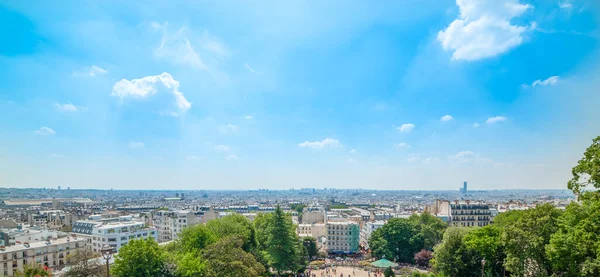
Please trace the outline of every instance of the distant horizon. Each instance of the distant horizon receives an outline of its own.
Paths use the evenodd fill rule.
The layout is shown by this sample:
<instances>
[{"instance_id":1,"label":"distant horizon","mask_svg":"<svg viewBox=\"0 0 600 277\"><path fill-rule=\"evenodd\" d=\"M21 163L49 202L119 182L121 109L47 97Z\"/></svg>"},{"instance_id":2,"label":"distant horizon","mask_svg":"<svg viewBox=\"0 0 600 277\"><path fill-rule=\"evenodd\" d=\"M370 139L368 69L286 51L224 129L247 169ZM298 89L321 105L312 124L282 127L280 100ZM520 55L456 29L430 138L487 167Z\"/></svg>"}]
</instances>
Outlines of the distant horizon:
<instances>
[{"instance_id":1,"label":"distant horizon","mask_svg":"<svg viewBox=\"0 0 600 277\"><path fill-rule=\"evenodd\" d=\"M444 192L455 192L459 193L458 188L457 190L437 189L378 189L354 188L302 188L280 189L213 189L171 189L167 190L163 189L108 189L86 188L73 188L67 189L62 187L60 191L83 191L87 190L100 191L142 191L165 192L183 192L187 191L194 192L217 191L241 191L239 192L248 191L258 191L262 190L273 191L288 191L292 190L296 191L300 191L304 189L309 190L315 189L316 190L345 190L354 191L358 190L363 191L396 191L419 192L437 191ZM501 188L497 189L484 189L486 190L478 189L468 190L468 192L506 191L572 191L566 188L564 189L550 189L552 188L532 189L525 188L519 189L510 189ZM20 189L25 190L29 189L52 190L58 190L57 188L43 187L27 187L23 188L13 187L2 187L1 189Z\"/></svg>"}]
</instances>

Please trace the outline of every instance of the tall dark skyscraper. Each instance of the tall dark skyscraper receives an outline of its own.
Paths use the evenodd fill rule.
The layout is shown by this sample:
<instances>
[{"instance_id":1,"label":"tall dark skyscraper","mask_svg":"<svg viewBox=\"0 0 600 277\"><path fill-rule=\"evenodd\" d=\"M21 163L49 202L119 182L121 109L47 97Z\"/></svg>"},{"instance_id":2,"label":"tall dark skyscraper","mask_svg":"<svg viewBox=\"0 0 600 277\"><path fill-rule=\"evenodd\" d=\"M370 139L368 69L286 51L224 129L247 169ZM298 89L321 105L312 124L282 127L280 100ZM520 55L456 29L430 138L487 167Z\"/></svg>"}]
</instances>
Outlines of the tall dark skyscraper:
<instances>
[{"instance_id":1,"label":"tall dark skyscraper","mask_svg":"<svg viewBox=\"0 0 600 277\"><path fill-rule=\"evenodd\" d=\"M468 192L467 185L467 181L464 181L463 186L462 188L459 188L459 192L463 194L466 194Z\"/></svg>"}]
</instances>

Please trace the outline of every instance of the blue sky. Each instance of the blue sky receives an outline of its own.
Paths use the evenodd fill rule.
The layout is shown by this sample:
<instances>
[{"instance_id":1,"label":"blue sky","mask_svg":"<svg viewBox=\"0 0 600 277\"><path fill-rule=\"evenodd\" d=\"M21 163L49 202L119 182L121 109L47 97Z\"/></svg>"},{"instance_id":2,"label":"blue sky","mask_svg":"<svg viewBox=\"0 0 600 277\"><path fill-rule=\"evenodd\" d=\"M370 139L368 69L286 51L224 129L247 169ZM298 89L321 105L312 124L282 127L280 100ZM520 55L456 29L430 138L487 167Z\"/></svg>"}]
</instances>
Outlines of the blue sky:
<instances>
[{"instance_id":1,"label":"blue sky","mask_svg":"<svg viewBox=\"0 0 600 277\"><path fill-rule=\"evenodd\" d=\"M51 2L3 1L0 5L0 22L3 41L0 45L0 168L1 187L51 187L137 189L224 189L325 187L393 189L456 189L466 179L473 189L517 188L565 188L572 167L595 136L600 135L600 62L599 41L600 4L594 0L528 1L425 0L421 1L150 1L140 4L133 1L62 1L60 6Z\"/></svg>"}]
</instances>

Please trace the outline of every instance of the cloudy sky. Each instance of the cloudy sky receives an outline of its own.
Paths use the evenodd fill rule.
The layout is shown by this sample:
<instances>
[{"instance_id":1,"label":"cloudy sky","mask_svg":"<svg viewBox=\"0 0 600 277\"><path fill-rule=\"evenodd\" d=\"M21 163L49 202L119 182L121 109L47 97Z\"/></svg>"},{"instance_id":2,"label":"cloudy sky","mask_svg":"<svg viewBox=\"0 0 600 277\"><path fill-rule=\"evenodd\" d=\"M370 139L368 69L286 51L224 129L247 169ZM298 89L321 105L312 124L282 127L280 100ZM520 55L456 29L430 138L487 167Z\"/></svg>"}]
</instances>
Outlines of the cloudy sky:
<instances>
[{"instance_id":1,"label":"cloudy sky","mask_svg":"<svg viewBox=\"0 0 600 277\"><path fill-rule=\"evenodd\" d=\"M314 187L398 189L457 189L465 179L472 189L518 188L565 188L571 168L600 130L600 2L592 0L526 0L325 1L145 1L60 1L8 1L0 2L0 148L0 187L51 187L137 189L226 189Z\"/></svg>"}]
</instances>

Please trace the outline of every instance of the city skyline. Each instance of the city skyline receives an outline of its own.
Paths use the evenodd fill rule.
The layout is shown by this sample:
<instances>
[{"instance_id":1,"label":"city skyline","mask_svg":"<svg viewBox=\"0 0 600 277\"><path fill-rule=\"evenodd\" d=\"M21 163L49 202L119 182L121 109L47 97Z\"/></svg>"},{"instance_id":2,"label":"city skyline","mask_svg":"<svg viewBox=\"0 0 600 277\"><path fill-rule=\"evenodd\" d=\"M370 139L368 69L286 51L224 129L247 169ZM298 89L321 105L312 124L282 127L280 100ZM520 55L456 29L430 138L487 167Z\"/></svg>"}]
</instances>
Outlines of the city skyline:
<instances>
[{"instance_id":1,"label":"city skyline","mask_svg":"<svg viewBox=\"0 0 600 277\"><path fill-rule=\"evenodd\" d=\"M312 188L356 188L386 190L455 190L468 180L469 190L520 189L565 189L573 167L600 128L600 79L599 33L600 5L597 1L537 1L514 0L502 1L444 1L380 3L355 2L340 6L332 3L287 1L271 3L175 3L157 0L150 5L69 1L63 5L7 1L0 4L0 23L7 27L1 32L9 43L0 44L0 162L0 187L37 187L83 189L163 190L225 190Z\"/></svg>"}]
</instances>

